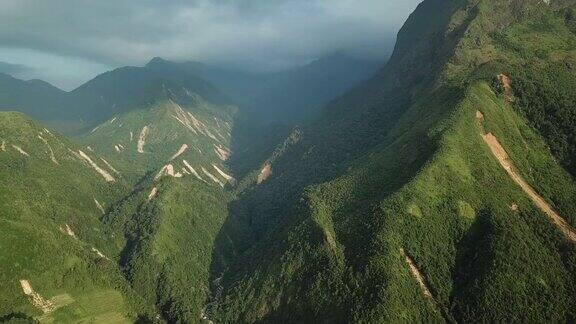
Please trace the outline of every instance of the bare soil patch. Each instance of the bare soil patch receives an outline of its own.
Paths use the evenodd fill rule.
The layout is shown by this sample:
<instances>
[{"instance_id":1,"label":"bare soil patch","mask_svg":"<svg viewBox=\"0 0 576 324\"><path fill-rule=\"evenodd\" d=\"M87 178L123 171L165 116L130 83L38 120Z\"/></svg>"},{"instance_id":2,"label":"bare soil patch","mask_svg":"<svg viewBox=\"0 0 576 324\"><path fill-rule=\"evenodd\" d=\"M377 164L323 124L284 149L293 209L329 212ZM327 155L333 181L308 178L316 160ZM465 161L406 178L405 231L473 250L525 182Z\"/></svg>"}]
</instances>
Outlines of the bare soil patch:
<instances>
[{"instance_id":1,"label":"bare soil patch","mask_svg":"<svg viewBox=\"0 0 576 324\"><path fill-rule=\"evenodd\" d=\"M82 151L80 149L78 152L81 158L83 159L96 171L108 182L114 182L115 178L111 176L108 172L99 167L95 162L93 162L91 158Z\"/></svg>"},{"instance_id":2,"label":"bare soil patch","mask_svg":"<svg viewBox=\"0 0 576 324\"><path fill-rule=\"evenodd\" d=\"M272 173L272 168L270 164L268 163L262 168L258 176L257 180L257 184L261 184L263 182L267 180Z\"/></svg>"},{"instance_id":3,"label":"bare soil patch","mask_svg":"<svg viewBox=\"0 0 576 324\"><path fill-rule=\"evenodd\" d=\"M22 279L20 282L24 294L29 297L30 300L33 305L41 310L45 313L48 313L54 310L54 304L50 301L45 299L39 294L33 290L28 280Z\"/></svg>"},{"instance_id":4,"label":"bare soil patch","mask_svg":"<svg viewBox=\"0 0 576 324\"><path fill-rule=\"evenodd\" d=\"M149 132L149 128L148 126L144 126L141 131L139 137L137 145L137 149L138 153L144 153L144 146L146 142L146 138Z\"/></svg>"},{"instance_id":5,"label":"bare soil patch","mask_svg":"<svg viewBox=\"0 0 576 324\"><path fill-rule=\"evenodd\" d=\"M188 149L188 145L187 144L183 144L176 153L172 156L171 160L173 160L180 156L181 155Z\"/></svg>"}]
</instances>

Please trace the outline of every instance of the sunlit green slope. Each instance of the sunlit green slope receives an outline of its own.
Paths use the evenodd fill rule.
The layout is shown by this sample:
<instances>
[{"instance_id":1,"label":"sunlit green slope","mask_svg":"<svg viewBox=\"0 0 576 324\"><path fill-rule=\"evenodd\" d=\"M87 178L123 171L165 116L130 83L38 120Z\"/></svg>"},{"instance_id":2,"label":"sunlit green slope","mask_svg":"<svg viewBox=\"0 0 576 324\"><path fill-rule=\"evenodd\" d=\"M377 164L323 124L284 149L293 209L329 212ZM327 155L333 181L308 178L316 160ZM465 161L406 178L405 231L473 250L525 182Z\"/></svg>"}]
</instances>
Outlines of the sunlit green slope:
<instances>
[{"instance_id":1,"label":"sunlit green slope","mask_svg":"<svg viewBox=\"0 0 576 324\"><path fill-rule=\"evenodd\" d=\"M235 185L235 178L228 169L227 162L231 153L233 119L236 108L212 103L187 88L171 83L161 83L149 103L123 114L115 115L80 138L87 148L106 157L117 171L135 185L130 194L118 201L104 218L108 236L113 237L118 253L119 265L132 288L143 297L148 305L154 305L163 319L170 321L196 322L203 319L205 304L210 294L210 270L215 238L227 214L227 207L232 197L225 191Z\"/></svg>"},{"instance_id":2,"label":"sunlit green slope","mask_svg":"<svg viewBox=\"0 0 576 324\"><path fill-rule=\"evenodd\" d=\"M150 101L143 106L115 116L78 139L80 146L17 113L2 113L0 163L3 169L0 175L3 191L1 196L3 231L1 261L6 267L0 274L9 287L0 294L0 315L4 318L34 317L42 321L73 322L79 321L114 322L141 320L174 320L199 321L203 315L204 305L209 295L209 278L214 240L226 216L229 196L225 191L236 183L226 164L229 157L234 107L210 103L187 88L166 81L149 88ZM35 292L28 291L29 283Z\"/></svg>"},{"instance_id":3,"label":"sunlit green slope","mask_svg":"<svg viewBox=\"0 0 576 324\"><path fill-rule=\"evenodd\" d=\"M180 161L175 167L177 172L191 172L181 160L186 160L188 164L198 172L202 178L213 182L213 178L203 172L202 167L218 179L217 183L225 184L228 180L219 173L216 168L227 173L224 163L231 155L231 135L235 108L230 106L219 106L209 102L198 95L182 87L167 88L162 84L163 89L159 93L150 103L124 114L116 115L90 131L79 140L89 148L116 162L115 168L121 173L133 178L138 178L173 161Z\"/></svg>"},{"instance_id":4,"label":"sunlit green slope","mask_svg":"<svg viewBox=\"0 0 576 324\"><path fill-rule=\"evenodd\" d=\"M123 177L112 170L95 154L77 146L54 131L47 129L19 113L3 112L0 116L0 249L0 283L0 316L4 319L26 317L33 317L43 322L111 321L131 322L144 310L143 305L125 282L117 268L114 256L117 250L111 237L105 234L101 218L114 201L123 195L127 190Z\"/></svg>"}]
</instances>

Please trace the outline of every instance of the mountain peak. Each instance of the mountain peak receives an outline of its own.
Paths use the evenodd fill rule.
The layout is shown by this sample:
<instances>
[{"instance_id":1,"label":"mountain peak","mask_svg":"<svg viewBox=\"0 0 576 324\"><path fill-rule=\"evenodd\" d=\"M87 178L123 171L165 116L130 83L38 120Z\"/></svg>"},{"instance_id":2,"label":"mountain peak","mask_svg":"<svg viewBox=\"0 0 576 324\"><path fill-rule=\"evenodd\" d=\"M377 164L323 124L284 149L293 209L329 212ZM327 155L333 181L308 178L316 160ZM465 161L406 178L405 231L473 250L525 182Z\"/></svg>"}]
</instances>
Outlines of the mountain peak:
<instances>
[{"instance_id":1,"label":"mountain peak","mask_svg":"<svg viewBox=\"0 0 576 324\"><path fill-rule=\"evenodd\" d=\"M144 66L149 67L151 66L164 64L171 63L171 62L160 57L154 57Z\"/></svg>"}]
</instances>

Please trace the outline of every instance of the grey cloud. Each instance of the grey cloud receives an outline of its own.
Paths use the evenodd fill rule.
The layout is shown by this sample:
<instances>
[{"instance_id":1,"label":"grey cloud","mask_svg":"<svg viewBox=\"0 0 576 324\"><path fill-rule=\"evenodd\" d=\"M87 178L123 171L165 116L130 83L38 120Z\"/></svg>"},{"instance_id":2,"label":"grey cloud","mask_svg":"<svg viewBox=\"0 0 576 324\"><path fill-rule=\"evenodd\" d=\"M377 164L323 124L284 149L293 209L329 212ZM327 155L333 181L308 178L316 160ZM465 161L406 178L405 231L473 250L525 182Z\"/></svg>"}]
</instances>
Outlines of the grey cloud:
<instances>
[{"instance_id":1,"label":"grey cloud","mask_svg":"<svg viewBox=\"0 0 576 324\"><path fill-rule=\"evenodd\" d=\"M30 72L30 68L24 65L20 64L15 64L3 62L0 62L0 73L3 73L15 76L18 76L24 73Z\"/></svg>"},{"instance_id":2,"label":"grey cloud","mask_svg":"<svg viewBox=\"0 0 576 324\"><path fill-rule=\"evenodd\" d=\"M80 58L109 66L143 63L152 57L159 56L175 60L196 60L212 63L222 63L242 65L252 68L273 69L300 63L337 50L345 50L367 55L382 55L388 49L396 31L420 0L246 0L242 1L224 0L49 0L0 0L0 44L5 47L30 49L47 53Z\"/></svg>"}]
</instances>

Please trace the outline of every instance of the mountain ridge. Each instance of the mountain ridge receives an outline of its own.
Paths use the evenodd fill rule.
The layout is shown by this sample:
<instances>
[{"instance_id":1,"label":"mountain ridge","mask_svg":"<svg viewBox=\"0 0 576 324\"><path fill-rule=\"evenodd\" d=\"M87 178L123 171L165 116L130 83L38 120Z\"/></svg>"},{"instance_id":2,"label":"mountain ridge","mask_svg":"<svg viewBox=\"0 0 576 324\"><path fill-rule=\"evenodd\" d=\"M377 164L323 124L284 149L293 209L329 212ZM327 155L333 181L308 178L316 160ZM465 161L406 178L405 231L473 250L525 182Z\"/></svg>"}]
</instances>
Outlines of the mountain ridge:
<instances>
[{"instance_id":1,"label":"mountain ridge","mask_svg":"<svg viewBox=\"0 0 576 324\"><path fill-rule=\"evenodd\" d=\"M570 203L574 198L574 181L557 163L542 139L510 99L497 75L511 71L501 61L514 65L537 56L542 62L571 48L557 39L573 39L563 20L547 4L537 1L450 1L425 1L406 24L419 23L417 17L435 15L426 9L439 9L437 29L424 25L403 28L403 32L414 32L423 27L426 36L407 50L399 45L389 64L380 75L326 108L322 118L303 131L303 136L274 163L261 165L272 172L265 182L256 183L243 194L224 227L221 236L240 236L237 250L224 267L224 292L219 299L221 306L213 311L221 321L276 322L288 319L305 322L484 321L569 320L575 316L570 310L575 298L572 288L574 249L544 213L525 197L520 187L508 177L480 135L493 132L528 182L574 226ZM504 37L514 40L516 28L523 29L523 38L511 49L498 45ZM540 54L528 39L545 35L550 48ZM542 289L532 276L546 277L545 299L534 297ZM474 271L466 267L466 257L480 254ZM415 284L415 277L423 277L430 296ZM495 306L512 299L514 307L506 309ZM547 27L540 29L529 24L535 20ZM529 312L520 305L527 301L533 306ZM505 278L519 277L524 286ZM511 74L511 90L515 85L516 74ZM238 223L245 223L245 230L234 229ZM534 151L530 154L522 153L526 146ZM399 251L410 257L409 263ZM250 243L243 243L247 234ZM510 17L517 17L502 25Z\"/></svg>"}]
</instances>

